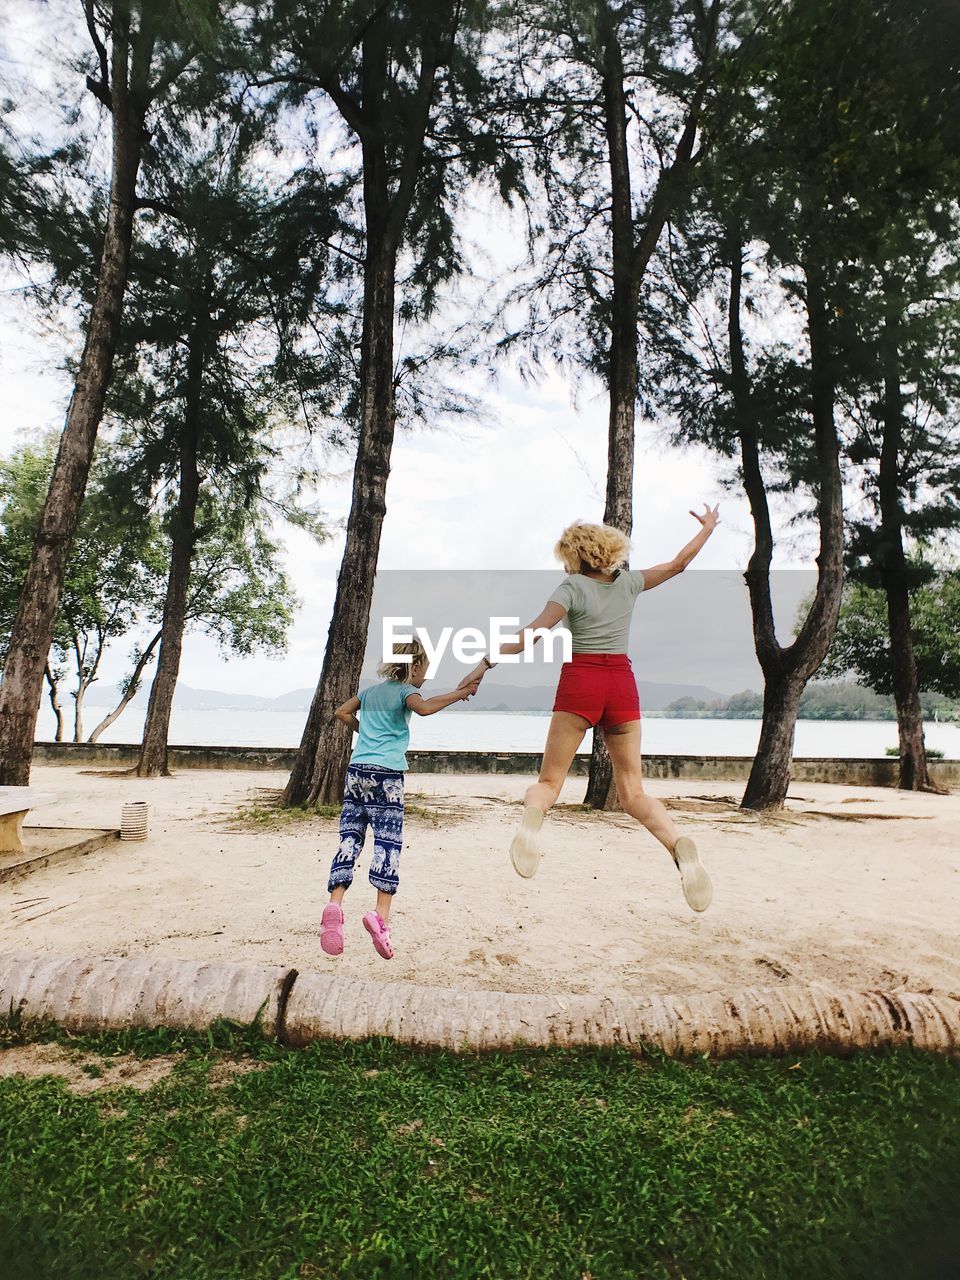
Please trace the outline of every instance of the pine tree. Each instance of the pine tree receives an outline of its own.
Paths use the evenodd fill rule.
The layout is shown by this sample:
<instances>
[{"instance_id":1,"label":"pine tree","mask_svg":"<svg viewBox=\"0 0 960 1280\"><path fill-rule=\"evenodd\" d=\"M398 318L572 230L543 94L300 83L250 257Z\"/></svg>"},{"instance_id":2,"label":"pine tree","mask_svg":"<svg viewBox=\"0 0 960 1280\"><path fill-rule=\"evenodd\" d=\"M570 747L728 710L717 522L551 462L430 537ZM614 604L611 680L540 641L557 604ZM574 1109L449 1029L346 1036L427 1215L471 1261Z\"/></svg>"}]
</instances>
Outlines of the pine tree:
<instances>
[{"instance_id":1,"label":"pine tree","mask_svg":"<svg viewBox=\"0 0 960 1280\"><path fill-rule=\"evenodd\" d=\"M84 12L92 46L93 67L86 84L109 114L112 133L112 157L109 196L93 295L85 329L85 342L59 448L8 646L0 691L0 784L23 785L28 781L38 705L67 562L79 515L112 369L126 287L137 200L138 174L158 117L176 101L179 83L200 52L214 43L219 16L218 0L204 0L185 11L167 0L146 4L133 0L84 0Z\"/></svg>"},{"instance_id":2,"label":"pine tree","mask_svg":"<svg viewBox=\"0 0 960 1280\"><path fill-rule=\"evenodd\" d=\"M437 0L412 7L394 3L302 4L284 0L273 7L271 41L282 48L272 80L283 84L292 103L320 110L332 103L358 166L362 276L362 324L355 401L357 449L345 545L322 670L284 798L288 805L327 803L339 800L350 747L350 732L332 717L334 709L357 689L365 647L398 413L395 328L397 314L414 321L427 319L434 310L442 284L461 269L451 207L464 176L481 163L484 130L472 141L458 125L461 95L476 116L477 15L458 0ZM397 273L401 252L409 256L406 283L398 290ZM462 148L447 149L452 133L461 137Z\"/></svg>"},{"instance_id":3,"label":"pine tree","mask_svg":"<svg viewBox=\"0 0 960 1280\"><path fill-rule=\"evenodd\" d=\"M205 549L232 526L232 547L266 547L265 515L270 511L271 471L292 418L326 403L336 385L337 361L316 356L307 361L297 347L302 320L316 281L296 279L304 211L287 195L271 191L250 173L259 158L261 131L241 116L237 121L219 123L203 133L188 130L170 152L161 190L151 204L150 222L133 265L131 291L134 303L123 331L116 384L108 405L111 418L122 426L115 462L126 483L150 501L157 488L168 497L167 514L171 543L156 670L151 690L137 770L141 777L166 773L168 731L192 596L192 577ZM280 615L289 613L288 588L278 579Z\"/></svg>"}]
</instances>

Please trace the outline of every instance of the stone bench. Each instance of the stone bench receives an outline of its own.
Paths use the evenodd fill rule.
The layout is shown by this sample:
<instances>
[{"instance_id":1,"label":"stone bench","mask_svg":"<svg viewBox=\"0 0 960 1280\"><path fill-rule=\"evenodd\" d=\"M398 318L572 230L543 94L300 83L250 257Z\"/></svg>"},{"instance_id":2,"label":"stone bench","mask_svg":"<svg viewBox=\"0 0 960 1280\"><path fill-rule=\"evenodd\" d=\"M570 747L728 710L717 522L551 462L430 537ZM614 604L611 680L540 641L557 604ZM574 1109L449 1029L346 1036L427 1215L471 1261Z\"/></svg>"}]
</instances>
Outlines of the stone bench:
<instances>
[{"instance_id":1,"label":"stone bench","mask_svg":"<svg viewBox=\"0 0 960 1280\"><path fill-rule=\"evenodd\" d=\"M0 855L15 853L23 853L22 828L25 817L31 808L55 802L57 798L56 794L43 792L32 787L0 786Z\"/></svg>"}]
</instances>

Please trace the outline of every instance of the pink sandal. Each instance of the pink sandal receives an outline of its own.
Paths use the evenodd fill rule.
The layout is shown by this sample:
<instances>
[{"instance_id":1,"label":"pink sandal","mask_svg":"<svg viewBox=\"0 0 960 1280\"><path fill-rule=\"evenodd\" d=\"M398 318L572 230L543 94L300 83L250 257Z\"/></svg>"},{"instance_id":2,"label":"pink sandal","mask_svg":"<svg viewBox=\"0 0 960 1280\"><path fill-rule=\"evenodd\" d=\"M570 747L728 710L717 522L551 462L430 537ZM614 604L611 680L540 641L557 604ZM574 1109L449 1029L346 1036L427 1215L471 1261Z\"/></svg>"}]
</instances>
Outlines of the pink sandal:
<instances>
[{"instance_id":1,"label":"pink sandal","mask_svg":"<svg viewBox=\"0 0 960 1280\"><path fill-rule=\"evenodd\" d=\"M373 910L363 916L362 923L371 936L376 951L385 959L392 959L394 954L391 944L389 929L379 914Z\"/></svg>"},{"instance_id":2,"label":"pink sandal","mask_svg":"<svg viewBox=\"0 0 960 1280\"><path fill-rule=\"evenodd\" d=\"M344 914L340 905L335 902L329 902L323 910L321 921L320 942L322 950L328 955L335 956L342 954L344 947Z\"/></svg>"}]
</instances>

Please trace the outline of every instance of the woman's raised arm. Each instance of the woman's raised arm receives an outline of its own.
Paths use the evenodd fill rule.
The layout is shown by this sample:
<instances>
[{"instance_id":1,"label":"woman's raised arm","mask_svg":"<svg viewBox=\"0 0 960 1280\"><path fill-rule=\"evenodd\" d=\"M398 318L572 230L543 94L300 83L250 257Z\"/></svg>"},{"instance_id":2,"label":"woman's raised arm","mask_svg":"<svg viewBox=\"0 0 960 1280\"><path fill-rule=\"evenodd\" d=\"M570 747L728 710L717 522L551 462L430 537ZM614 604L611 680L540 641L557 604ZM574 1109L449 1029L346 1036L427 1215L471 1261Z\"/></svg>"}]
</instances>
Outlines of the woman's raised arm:
<instances>
[{"instance_id":1,"label":"woman's raised arm","mask_svg":"<svg viewBox=\"0 0 960 1280\"><path fill-rule=\"evenodd\" d=\"M524 638L527 632L538 632L551 629L561 621L567 612L563 606L555 601L548 601L539 615L520 630L518 642L501 645L500 655L509 655L522 652L524 648ZM460 681L457 687L462 688L481 679L487 671L497 664L485 656L474 670L469 673ZM533 639L535 644L540 638L540 634L534 634Z\"/></svg>"},{"instance_id":2,"label":"woman's raised arm","mask_svg":"<svg viewBox=\"0 0 960 1280\"><path fill-rule=\"evenodd\" d=\"M702 526L700 531L672 560L641 571L644 579L644 591L647 591L680 574L697 555L711 535L719 522L718 512L719 504L711 509L708 504L704 504L704 514L699 514L691 509L690 513Z\"/></svg>"}]
</instances>

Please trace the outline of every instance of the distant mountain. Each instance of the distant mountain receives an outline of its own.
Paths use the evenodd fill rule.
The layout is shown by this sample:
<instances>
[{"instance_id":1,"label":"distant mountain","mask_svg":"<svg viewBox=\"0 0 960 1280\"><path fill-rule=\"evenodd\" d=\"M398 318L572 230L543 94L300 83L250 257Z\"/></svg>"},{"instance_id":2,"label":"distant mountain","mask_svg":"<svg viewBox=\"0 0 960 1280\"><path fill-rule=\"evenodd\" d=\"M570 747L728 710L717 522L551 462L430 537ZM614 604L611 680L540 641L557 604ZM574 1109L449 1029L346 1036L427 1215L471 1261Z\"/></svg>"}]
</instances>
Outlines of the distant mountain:
<instances>
[{"instance_id":1,"label":"distant mountain","mask_svg":"<svg viewBox=\"0 0 960 1280\"><path fill-rule=\"evenodd\" d=\"M295 707L276 707L275 703L285 699L273 699L247 694L195 689L178 683L173 705L180 710L248 710L299 709L299 704ZM95 684L90 689L86 698L87 705L108 708L114 707L120 699L120 691L114 686ZM137 707L147 707L150 687L148 681L140 689L131 704ZM306 696L305 706L309 707L312 691L302 691ZM291 698L299 695L289 694L283 698Z\"/></svg>"},{"instance_id":2,"label":"distant mountain","mask_svg":"<svg viewBox=\"0 0 960 1280\"><path fill-rule=\"evenodd\" d=\"M270 710L283 711L289 712L294 711L308 710L311 704L315 690L314 688L306 688L292 691L268 701Z\"/></svg>"},{"instance_id":3,"label":"distant mountain","mask_svg":"<svg viewBox=\"0 0 960 1280\"><path fill-rule=\"evenodd\" d=\"M300 689L272 698L248 694L199 689L178 684L173 705L182 710L307 712L311 704L314 688ZM525 687L502 684L488 678L482 685L477 696L468 703L455 705L450 711L479 712L504 711L519 712L549 712L553 706L555 685ZM638 681L642 708L652 712L662 710L672 702L684 696L711 703L726 696L705 686L657 683ZM93 684L85 700L90 707L113 708L121 696L115 686ZM133 706L145 708L149 696L149 683L141 688L133 701ZM374 682L363 679L361 689Z\"/></svg>"},{"instance_id":4,"label":"distant mountain","mask_svg":"<svg viewBox=\"0 0 960 1280\"><path fill-rule=\"evenodd\" d=\"M465 709L477 711L550 711L553 707L556 685L529 687L502 685L488 678L481 686L478 695L467 704ZM723 699L724 695L702 686L637 681L642 708L651 712L662 710L678 698L689 697L704 701Z\"/></svg>"}]
</instances>

